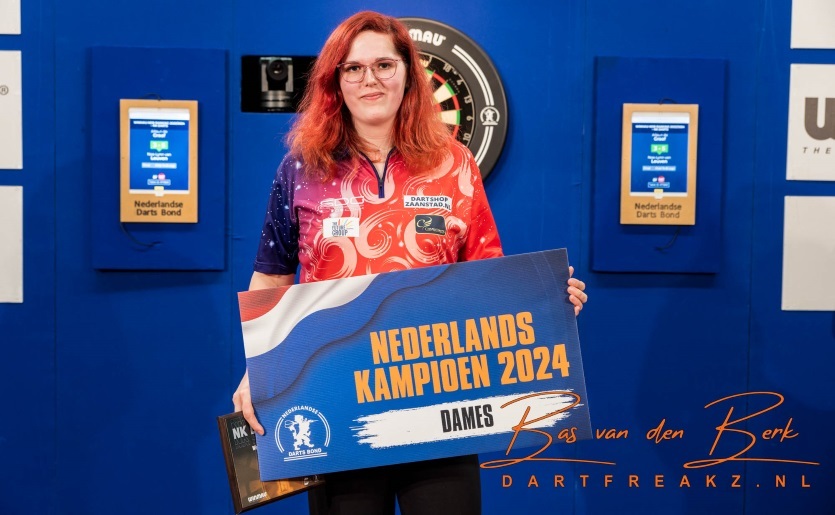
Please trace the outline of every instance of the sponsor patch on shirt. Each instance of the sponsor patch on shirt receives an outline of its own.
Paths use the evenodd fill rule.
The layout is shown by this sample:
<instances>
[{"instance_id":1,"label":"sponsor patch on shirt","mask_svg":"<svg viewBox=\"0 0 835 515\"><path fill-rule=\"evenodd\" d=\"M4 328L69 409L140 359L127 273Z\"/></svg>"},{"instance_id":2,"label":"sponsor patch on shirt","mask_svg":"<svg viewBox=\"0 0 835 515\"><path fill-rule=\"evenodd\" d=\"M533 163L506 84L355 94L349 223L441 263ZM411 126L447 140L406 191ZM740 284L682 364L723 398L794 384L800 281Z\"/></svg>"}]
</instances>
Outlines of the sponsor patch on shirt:
<instances>
[{"instance_id":1,"label":"sponsor patch on shirt","mask_svg":"<svg viewBox=\"0 0 835 515\"><path fill-rule=\"evenodd\" d=\"M417 215L415 218L416 233L443 235L446 233L445 220L443 216L437 215Z\"/></svg>"},{"instance_id":2,"label":"sponsor patch on shirt","mask_svg":"<svg viewBox=\"0 0 835 515\"><path fill-rule=\"evenodd\" d=\"M331 198L323 199L319 204L319 212L324 213L330 211L330 217L337 217L337 215L342 213L345 208L351 209L353 207L360 206L364 203L364 199L360 197L352 197L348 198Z\"/></svg>"},{"instance_id":3,"label":"sponsor patch on shirt","mask_svg":"<svg viewBox=\"0 0 835 515\"><path fill-rule=\"evenodd\" d=\"M404 195L404 207L409 208L439 208L448 211L452 211L451 197L445 196L422 196Z\"/></svg>"},{"instance_id":4,"label":"sponsor patch on shirt","mask_svg":"<svg viewBox=\"0 0 835 515\"><path fill-rule=\"evenodd\" d=\"M323 233L325 238L342 237L359 237L359 218L355 217L341 217L339 218L326 218L323 222Z\"/></svg>"}]
</instances>

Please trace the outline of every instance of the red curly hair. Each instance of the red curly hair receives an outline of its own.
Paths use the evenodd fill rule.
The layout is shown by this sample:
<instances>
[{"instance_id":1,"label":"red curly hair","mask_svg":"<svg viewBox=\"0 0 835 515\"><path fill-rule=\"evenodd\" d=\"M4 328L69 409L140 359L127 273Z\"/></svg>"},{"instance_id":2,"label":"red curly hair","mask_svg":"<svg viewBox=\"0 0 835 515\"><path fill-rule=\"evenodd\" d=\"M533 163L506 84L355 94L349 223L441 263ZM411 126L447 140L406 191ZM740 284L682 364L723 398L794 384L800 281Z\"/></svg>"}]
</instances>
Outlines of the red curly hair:
<instances>
[{"instance_id":1,"label":"red curly hair","mask_svg":"<svg viewBox=\"0 0 835 515\"><path fill-rule=\"evenodd\" d=\"M337 65L344 61L355 39L360 32L371 31L391 36L394 48L407 66L406 90L394 124L393 143L410 169L417 171L428 170L438 166L445 157L452 139L450 132L437 115L434 106L431 90L418 56L418 52L408 33L408 29L397 19L367 10L354 15L342 22L327 39L313 67L299 111L299 116L287 136L287 142L292 154L302 159L306 165L306 172L324 180L332 179L337 169L337 158L342 152L355 157L366 148L354 128L351 115L341 97Z\"/></svg>"}]
</instances>

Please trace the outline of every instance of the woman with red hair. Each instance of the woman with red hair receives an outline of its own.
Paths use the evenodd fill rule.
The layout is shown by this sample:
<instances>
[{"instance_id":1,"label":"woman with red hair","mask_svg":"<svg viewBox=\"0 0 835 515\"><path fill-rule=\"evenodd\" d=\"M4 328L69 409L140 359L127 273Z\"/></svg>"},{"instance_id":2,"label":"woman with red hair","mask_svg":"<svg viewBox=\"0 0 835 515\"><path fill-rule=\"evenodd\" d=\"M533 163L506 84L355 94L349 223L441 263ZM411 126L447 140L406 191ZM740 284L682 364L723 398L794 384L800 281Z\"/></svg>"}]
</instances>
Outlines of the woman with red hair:
<instances>
[{"instance_id":1,"label":"woman with red hair","mask_svg":"<svg viewBox=\"0 0 835 515\"><path fill-rule=\"evenodd\" d=\"M342 22L328 38L313 68L297 120L287 137L290 151L279 166L272 189L250 285L250 290L291 285L298 267L301 283L502 256L501 244L472 153L454 139L438 117L424 69L406 27L396 19L373 12L361 12ZM324 486L310 492L311 513L393 514L396 498L403 514L476 514L481 512L479 468L476 455L328 474ZM246 373L233 397L234 406L259 434L265 434L252 409L248 377ZM582 281L569 280L569 297L578 314L587 298Z\"/></svg>"}]
</instances>

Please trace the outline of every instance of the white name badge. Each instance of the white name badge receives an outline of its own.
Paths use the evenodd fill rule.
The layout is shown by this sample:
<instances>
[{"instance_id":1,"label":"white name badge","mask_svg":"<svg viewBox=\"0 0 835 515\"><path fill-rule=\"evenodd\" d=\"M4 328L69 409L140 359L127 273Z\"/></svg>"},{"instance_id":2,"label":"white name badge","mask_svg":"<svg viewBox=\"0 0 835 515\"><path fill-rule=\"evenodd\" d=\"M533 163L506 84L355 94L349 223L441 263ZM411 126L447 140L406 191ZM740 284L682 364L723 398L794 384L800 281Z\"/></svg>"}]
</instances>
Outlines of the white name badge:
<instances>
[{"instance_id":1,"label":"white name badge","mask_svg":"<svg viewBox=\"0 0 835 515\"><path fill-rule=\"evenodd\" d=\"M452 207L451 197L445 196L422 196L404 195L404 207L409 208L439 208L447 211L451 211Z\"/></svg>"},{"instance_id":2,"label":"white name badge","mask_svg":"<svg viewBox=\"0 0 835 515\"><path fill-rule=\"evenodd\" d=\"M323 223L323 233L325 238L340 237L359 237L359 217L341 217L339 218L326 218Z\"/></svg>"}]
</instances>

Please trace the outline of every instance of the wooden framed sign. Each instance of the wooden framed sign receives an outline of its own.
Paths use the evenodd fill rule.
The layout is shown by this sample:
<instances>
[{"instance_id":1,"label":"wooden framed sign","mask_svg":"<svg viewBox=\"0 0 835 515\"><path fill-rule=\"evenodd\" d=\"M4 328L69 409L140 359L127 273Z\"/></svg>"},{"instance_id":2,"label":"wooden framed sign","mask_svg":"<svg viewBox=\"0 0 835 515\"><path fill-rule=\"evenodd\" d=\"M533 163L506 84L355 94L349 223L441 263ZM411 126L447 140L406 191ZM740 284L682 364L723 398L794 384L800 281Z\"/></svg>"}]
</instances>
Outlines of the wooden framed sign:
<instances>
[{"instance_id":1,"label":"wooden framed sign","mask_svg":"<svg viewBox=\"0 0 835 515\"><path fill-rule=\"evenodd\" d=\"M120 103L120 218L121 222L179 223L196 223L198 203L198 165L197 161L198 123L197 101L142 100L122 99Z\"/></svg>"},{"instance_id":2,"label":"wooden framed sign","mask_svg":"<svg viewBox=\"0 0 835 515\"><path fill-rule=\"evenodd\" d=\"M698 117L698 105L666 104L623 104L623 114L620 224L667 225L695 225Z\"/></svg>"}]
</instances>

